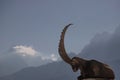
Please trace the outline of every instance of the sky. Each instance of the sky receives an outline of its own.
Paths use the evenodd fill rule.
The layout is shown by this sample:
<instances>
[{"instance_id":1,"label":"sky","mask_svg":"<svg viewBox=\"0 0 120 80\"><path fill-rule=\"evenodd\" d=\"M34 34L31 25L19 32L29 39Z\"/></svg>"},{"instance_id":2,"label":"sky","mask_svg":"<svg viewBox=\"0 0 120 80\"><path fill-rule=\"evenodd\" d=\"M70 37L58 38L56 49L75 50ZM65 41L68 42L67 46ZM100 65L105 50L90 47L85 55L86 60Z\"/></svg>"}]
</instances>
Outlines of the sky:
<instances>
[{"instance_id":1,"label":"sky","mask_svg":"<svg viewBox=\"0 0 120 80\"><path fill-rule=\"evenodd\" d=\"M0 0L0 54L10 53L9 52L10 50L15 49L20 52L20 50L23 56L24 56L28 55L33 56L37 53L39 53L40 57L41 55L46 56L45 59L48 56L58 56L58 45L60 37L60 34L65 25L70 24L68 23L73 23L72 27L69 28L66 35L65 42L66 48L68 52L72 52L79 53L83 49L85 45L87 45L90 41L96 34L104 32L108 32L112 33L120 24L120 0ZM51 58L55 61L56 59Z\"/></svg>"}]
</instances>

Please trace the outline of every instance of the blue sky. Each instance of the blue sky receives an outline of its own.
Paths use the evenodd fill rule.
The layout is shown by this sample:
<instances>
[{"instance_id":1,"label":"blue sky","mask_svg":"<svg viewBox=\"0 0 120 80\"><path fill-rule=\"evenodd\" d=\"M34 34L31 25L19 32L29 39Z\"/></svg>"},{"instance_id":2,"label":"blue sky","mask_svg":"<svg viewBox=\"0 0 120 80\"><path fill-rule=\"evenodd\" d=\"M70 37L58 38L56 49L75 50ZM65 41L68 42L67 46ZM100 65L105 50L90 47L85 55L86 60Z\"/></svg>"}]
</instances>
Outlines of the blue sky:
<instances>
[{"instance_id":1,"label":"blue sky","mask_svg":"<svg viewBox=\"0 0 120 80\"><path fill-rule=\"evenodd\" d=\"M105 31L109 32L113 32L115 29L120 23L120 1L118 0L0 0L0 54L6 52L13 47L22 45L23 46L30 46L37 51L42 53L43 54L58 54L57 50L60 34L65 25L72 23L74 24L73 27L70 27L67 33L65 41L66 48L68 52L72 52L79 53L84 46L89 43L89 42L97 33L101 33Z\"/></svg>"}]
</instances>

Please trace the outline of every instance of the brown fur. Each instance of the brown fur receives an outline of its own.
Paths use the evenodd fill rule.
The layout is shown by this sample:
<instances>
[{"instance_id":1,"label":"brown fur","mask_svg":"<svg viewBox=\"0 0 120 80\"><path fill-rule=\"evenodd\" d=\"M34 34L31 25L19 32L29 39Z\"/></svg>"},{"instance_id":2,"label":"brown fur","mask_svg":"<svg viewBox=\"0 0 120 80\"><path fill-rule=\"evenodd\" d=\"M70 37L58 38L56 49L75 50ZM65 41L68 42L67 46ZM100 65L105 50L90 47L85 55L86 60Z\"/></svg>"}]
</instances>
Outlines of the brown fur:
<instances>
[{"instance_id":1,"label":"brown fur","mask_svg":"<svg viewBox=\"0 0 120 80\"><path fill-rule=\"evenodd\" d=\"M80 69L81 73L81 76L79 77L84 78L103 78L114 79L114 77L115 77L113 72L112 69L109 68L109 67L102 63L98 61L94 60L85 60L78 57L75 57L71 60L75 60L72 62L75 62L73 66L71 63L73 71L76 67L77 70L76 71ZM75 61L76 59L76 63Z\"/></svg>"},{"instance_id":2,"label":"brown fur","mask_svg":"<svg viewBox=\"0 0 120 80\"><path fill-rule=\"evenodd\" d=\"M70 25L73 25L71 24L70 24L66 26L65 27L62 32L61 35L60 39L59 48L58 50L61 57L66 63L70 64L74 72L78 71L79 69L81 72L81 74L78 78L78 80L81 80L89 78L101 78L101 80L113 80L115 77L113 72L111 68L107 65L98 61L94 60L87 60L77 57L73 57L72 59L68 56L64 46L64 39L65 33L67 29Z\"/></svg>"}]
</instances>

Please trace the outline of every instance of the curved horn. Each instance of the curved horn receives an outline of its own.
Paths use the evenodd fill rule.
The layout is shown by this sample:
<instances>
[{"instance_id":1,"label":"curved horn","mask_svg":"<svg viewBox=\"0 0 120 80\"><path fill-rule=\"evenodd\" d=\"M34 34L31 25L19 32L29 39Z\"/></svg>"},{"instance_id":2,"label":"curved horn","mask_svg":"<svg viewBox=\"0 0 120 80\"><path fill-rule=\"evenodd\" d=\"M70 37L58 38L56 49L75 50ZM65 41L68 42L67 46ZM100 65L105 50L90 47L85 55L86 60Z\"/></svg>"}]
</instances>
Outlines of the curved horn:
<instances>
[{"instance_id":1,"label":"curved horn","mask_svg":"<svg viewBox=\"0 0 120 80\"><path fill-rule=\"evenodd\" d=\"M67 53L65 49L64 42L64 38L66 31L70 25L71 25L73 24L69 24L66 26L65 27L61 33L59 45L59 51L58 49L59 53L59 54L63 60L69 64L71 64L71 60L69 56L68 57Z\"/></svg>"}]
</instances>

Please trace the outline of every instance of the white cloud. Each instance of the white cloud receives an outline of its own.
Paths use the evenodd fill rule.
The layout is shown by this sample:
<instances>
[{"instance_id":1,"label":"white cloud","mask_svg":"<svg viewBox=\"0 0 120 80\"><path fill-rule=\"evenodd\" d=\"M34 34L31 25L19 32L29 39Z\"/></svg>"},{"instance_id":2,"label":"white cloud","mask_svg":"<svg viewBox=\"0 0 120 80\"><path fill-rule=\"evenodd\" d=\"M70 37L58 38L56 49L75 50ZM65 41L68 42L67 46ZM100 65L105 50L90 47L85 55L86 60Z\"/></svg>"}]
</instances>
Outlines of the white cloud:
<instances>
[{"instance_id":1,"label":"white cloud","mask_svg":"<svg viewBox=\"0 0 120 80\"><path fill-rule=\"evenodd\" d=\"M46 61L44 60L56 61L58 60L58 57L54 54L49 55L45 56L46 55L42 56L41 55L42 60Z\"/></svg>"},{"instance_id":2,"label":"white cloud","mask_svg":"<svg viewBox=\"0 0 120 80\"><path fill-rule=\"evenodd\" d=\"M57 61L58 59L58 58L55 54L51 54L51 60L53 61Z\"/></svg>"},{"instance_id":3,"label":"white cloud","mask_svg":"<svg viewBox=\"0 0 120 80\"><path fill-rule=\"evenodd\" d=\"M13 52L18 55L21 55L26 63L28 63L28 64L33 66L38 65L49 63L55 61L59 60L58 59L58 56L54 54L48 54L42 53L36 50L32 47L30 46L18 45L13 47Z\"/></svg>"},{"instance_id":4,"label":"white cloud","mask_svg":"<svg viewBox=\"0 0 120 80\"><path fill-rule=\"evenodd\" d=\"M23 56L35 56L37 53L37 51L30 46L26 46L21 45L17 46L13 47L13 48L15 52L16 53L21 54Z\"/></svg>"}]
</instances>

